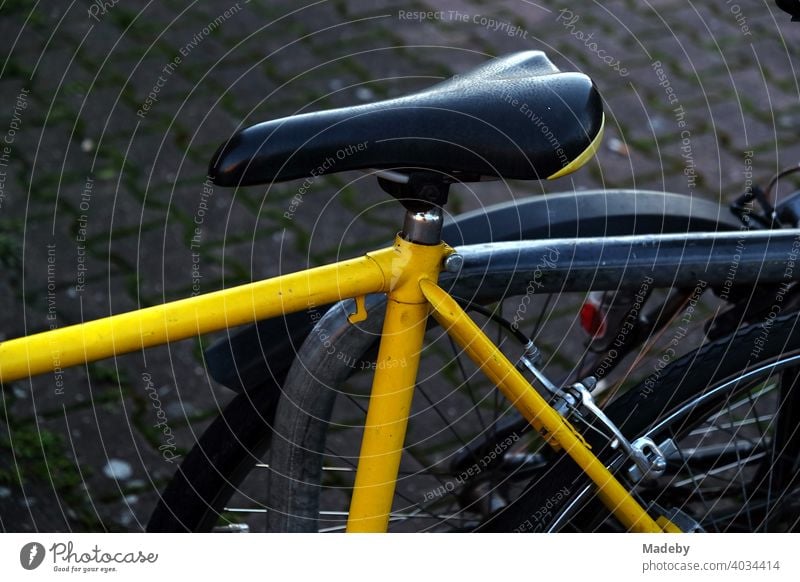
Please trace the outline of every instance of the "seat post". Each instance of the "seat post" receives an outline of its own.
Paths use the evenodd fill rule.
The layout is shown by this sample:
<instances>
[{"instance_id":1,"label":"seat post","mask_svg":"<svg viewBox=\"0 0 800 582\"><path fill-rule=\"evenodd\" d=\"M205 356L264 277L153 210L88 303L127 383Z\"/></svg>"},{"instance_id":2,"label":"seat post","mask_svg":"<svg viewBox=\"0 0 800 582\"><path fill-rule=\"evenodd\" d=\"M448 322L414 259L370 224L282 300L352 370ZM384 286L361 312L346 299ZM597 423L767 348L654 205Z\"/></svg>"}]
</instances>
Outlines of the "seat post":
<instances>
[{"instance_id":1,"label":"seat post","mask_svg":"<svg viewBox=\"0 0 800 582\"><path fill-rule=\"evenodd\" d=\"M449 193L449 187L454 178L439 173L428 171L414 171L410 172L394 171L378 174L378 182L382 189L399 200L407 210L401 235L403 239L409 242L425 245L436 245L440 243L443 223L443 207L447 201Z\"/></svg>"},{"instance_id":2,"label":"seat post","mask_svg":"<svg viewBox=\"0 0 800 582\"><path fill-rule=\"evenodd\" d=\"M413 243L425 245L436 245L440 243L442 230L443 218L443 212L441 207L433 206L425 210L407 210L405 216L403 228L401 235L403 239Z\"/></svg>"}]
</instances>

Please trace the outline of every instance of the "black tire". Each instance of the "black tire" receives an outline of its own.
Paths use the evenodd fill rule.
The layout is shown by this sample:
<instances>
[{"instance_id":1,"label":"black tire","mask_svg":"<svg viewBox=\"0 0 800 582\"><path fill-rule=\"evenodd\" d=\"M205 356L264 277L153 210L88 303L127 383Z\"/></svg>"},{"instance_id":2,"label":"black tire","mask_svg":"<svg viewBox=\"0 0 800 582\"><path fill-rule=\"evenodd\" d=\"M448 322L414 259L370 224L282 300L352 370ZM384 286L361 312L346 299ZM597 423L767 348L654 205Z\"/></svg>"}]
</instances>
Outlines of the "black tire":
<instances>
[{"instance_id":1,"label":"black tire","mask_svg":"<svg viewBox=\"0 0 800 582\"><path fill-rule=\"evenodd\" d=\"M800 391L800 318L797 312L744 328L730 337L710 343L667 366L656 380L638 385L608 406L605 411L630 440L646 434L658 443L669 437L679 446L665 477L651 483L644 482L635 489L642 503L656 502L661 508L681 510L707 531L720 532L796 531L800 525L800 478L798 474ZM525 494L484 523L482 531L619 531L621 527L595 498L590 482L567 456L562 456L546 474L531 482ZM703 434L703 439L715 432L702 424L712 417L715 424L734 415L724 411L741 403L734 422L723 429L721 442L700 446L692 432ZM753 395L753 387L762 382L777 382L778 394L769 394L767 383ZM703 493L705 484L714 488L716 498ZM752 432L757 429L769 433L756 439ZM724 488L720 482L727 478L737 480ZM610 464L620 461L619 455L608 458ZM702 467L696 475L691 467ZM745 411L751 415L740 419Z\"/></svg>"},{"instance_id":2,"label":"black tire","mask_svg":"<svg viewBox=\"0 0 800 582\"><path fill-rule=\"evenodd\" d=\"M215 527L227 527L218 523L222 506L227 502L260 456L268 448L272 435L272 426L279 393L267 386L236 396L206 430L181 465L163 493L160 501L148 522L147 532L197 532L210 531ZM237 531L235 522L227 525L233 531Z\"/></svg>"}]
</instances>

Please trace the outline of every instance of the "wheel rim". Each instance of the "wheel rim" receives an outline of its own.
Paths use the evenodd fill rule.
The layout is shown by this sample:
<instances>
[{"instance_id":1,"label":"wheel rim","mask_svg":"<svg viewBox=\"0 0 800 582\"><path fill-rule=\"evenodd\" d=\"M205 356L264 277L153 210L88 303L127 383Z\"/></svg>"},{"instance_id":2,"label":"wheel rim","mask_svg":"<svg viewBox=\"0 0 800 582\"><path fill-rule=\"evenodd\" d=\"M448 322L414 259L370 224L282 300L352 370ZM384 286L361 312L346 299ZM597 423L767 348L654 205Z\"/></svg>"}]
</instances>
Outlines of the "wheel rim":
<instances>
[{"instance_id":1,"label":"wheel rim","mask_svg":"<svg viewBox=\"0 0 800 582\"><path fill-rule=\"evenodd\" d=\"M777 403L782 379L788 374L793 377L793 389L796 383L800 354L761 365L742 375L717 383L702 395L679 407L642 434L659 443L670 437L677 449L669 456L667 472L657 480L637 485L634 492L645 506L653 502L664 508L677 509L697 521L706 532L795 531L800 523L800 484L794 471L790 479L776 487L772 481L770 468L777 458L790 454L793 468L797 465L797 453L776 450L775 428L779 417ZM551 525L550 531L579 530L619 530L616 522L587 517L586 505L592 496L591 488L586 486ZM710 404L721 400L724 405L712 414L704 414Z\"/></svg>"}]
</instances>

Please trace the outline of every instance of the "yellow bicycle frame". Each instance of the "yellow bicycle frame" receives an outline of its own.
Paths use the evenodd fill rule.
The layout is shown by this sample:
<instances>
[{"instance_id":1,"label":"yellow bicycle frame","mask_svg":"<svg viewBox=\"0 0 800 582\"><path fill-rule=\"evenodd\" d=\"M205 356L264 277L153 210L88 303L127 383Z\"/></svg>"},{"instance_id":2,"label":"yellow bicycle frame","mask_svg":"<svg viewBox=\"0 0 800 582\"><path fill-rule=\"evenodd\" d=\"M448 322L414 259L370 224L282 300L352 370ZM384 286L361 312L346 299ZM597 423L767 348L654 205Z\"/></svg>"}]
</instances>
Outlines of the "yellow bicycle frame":
<instances>
[{"instance_id":1,"label":"yellow bicycle frame","mask_svg":"<svg viewBox=\"0 0 800 582\"><path fill-rule=\"evenodd\" d=\"M443 244L425 245L409 242L398 236L393 246L354 259L84 323L0 343L0 384L74 365L118 355L305 309L348 298L356 298L358 308L351 321L365 318L363 296L374 293L387 293L387 307L348 521L348 532L386 532L391 510L426 323L429 311L538 432L571 456L596 485L603 503L629 530L637 532L676 531L675 526L662 517L656 523L588 447L579 433L545 401L504 355L446 292L436 285L443 260L454 251Z\"/></svg>"}]
</instances>

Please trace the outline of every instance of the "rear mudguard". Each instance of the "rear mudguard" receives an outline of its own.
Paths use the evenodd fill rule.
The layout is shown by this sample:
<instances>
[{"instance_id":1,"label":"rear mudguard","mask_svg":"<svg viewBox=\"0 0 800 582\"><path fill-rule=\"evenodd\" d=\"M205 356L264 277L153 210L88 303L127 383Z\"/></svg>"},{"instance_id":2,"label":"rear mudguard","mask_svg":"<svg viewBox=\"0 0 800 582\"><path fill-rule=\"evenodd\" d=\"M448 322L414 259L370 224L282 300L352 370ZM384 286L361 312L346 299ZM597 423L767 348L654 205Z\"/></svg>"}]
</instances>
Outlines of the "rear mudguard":
<instances>
[{"instance_id":1,"label":"rear mudguard","mask_svg":"<svg viewBox=\"0 0 800 582\"><path fill-rule=\"evenodd\" d=\"M729 230L741 228L741 224L731 213L712 202L683 195L651 191L617 190L594 190L533 197L492 206L458 216L443 227L443 240L452 246L490 242L551 238L594 237L601 236ZM245 327L216 342L205 351L206 364L211 376L218 382L238 392L259 388L278 394L299 348L319 320L331 306L317 307L308 311L262 321ZM325 338L320 338L320 349L325 350Z\"/></svg>"}]
</instances>

